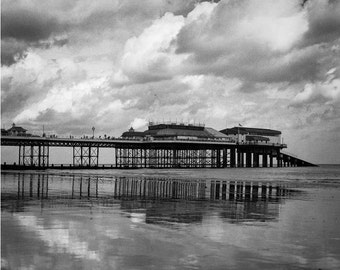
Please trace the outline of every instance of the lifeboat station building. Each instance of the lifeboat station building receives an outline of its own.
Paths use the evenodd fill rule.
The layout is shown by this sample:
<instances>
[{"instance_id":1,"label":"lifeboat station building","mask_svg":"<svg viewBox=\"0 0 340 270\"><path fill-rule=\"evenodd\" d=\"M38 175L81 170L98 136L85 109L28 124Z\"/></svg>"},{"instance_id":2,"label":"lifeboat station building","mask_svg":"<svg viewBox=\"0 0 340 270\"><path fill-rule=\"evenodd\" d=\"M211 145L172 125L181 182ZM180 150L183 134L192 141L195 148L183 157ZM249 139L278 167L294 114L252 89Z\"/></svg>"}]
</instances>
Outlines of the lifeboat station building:
<instances>
[{"instance_id":1,"label":"lifeboat station building","mask_svg":"<svg viewBox=\"0 0 340 270\"><path fill-rule=\"evenodd\" d=\"M233 140L240 143L241 144L262 144L260 143L269 144L282 144L281 131L269 129L244 127L240 126L241 127L236 127L224 129L220 131L220 132L224 134Z\"/></svg>"}]
</instances>

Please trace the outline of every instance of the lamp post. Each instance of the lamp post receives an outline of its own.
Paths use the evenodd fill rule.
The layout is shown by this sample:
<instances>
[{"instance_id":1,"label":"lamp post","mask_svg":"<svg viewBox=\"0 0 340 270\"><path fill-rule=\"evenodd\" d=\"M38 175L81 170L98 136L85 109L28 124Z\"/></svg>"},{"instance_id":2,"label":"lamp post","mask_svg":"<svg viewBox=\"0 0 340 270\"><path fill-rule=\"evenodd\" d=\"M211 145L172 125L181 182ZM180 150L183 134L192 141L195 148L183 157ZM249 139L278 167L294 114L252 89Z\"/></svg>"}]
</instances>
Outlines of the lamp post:
<instances>
[{"instance_id":1,"label":"lamp post","mask_svg":"<svg viewBox=\"0 0 340 270\"><path fill-rule=\"evenodd\" d=\"M91 138L94 138L94 135L95 127L92 127L93 137Z\"/></svg>"}]
</instances>

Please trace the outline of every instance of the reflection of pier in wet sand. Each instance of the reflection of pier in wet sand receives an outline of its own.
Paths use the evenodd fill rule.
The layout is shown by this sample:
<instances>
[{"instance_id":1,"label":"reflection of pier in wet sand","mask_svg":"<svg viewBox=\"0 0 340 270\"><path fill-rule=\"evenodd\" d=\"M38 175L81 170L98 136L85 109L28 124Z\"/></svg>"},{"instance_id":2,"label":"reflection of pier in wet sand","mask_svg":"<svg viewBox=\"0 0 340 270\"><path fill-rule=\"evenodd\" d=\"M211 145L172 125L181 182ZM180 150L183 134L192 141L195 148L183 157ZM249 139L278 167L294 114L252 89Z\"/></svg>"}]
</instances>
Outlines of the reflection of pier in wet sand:
<instances>
[{"instance_id":1,"label":"reflection of pier in wet sand","mask_svg":"<svg viewBox=\"0 0 340 270\"><path fill-rule=\"evenodd\" d=\"M181 223L200 222L207 212L216 211L217 215L237 222L251 219L270 220L277 218L279 214L279 204L298 192L278 184L243 181L195 180L156 178L126 177L112 177L69 175L27 174L16 174L17 179L16 183L6 181L6 173L3 177L2 200L7 206L9 201L17 201L11 207L19 208L24 206L25 201L37 199L43 202L42 207L53 207L53 205L66 205L72 207L76 200L80 200L84 203L91 202L91 204L107 207L118 205L127 213L145 212L145 221L149 223L179 222Z\"/></svg>"}]
</instances>

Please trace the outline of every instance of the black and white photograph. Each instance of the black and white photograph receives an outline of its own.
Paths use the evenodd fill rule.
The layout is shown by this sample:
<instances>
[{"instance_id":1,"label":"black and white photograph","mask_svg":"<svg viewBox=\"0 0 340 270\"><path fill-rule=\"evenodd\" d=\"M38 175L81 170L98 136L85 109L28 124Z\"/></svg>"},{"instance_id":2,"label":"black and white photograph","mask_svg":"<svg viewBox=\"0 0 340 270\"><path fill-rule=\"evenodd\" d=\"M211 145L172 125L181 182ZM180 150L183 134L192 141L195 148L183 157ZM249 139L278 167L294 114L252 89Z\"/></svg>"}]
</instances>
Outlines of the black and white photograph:
<instances>
[{"instance_id":1,"label":"black and white photograph","mask_svg":"<svg viewBox=\"0 0 340 270\"><path fill-rule=\"evenodd\" d=\"M340 0L32 0L1 0L1 270L93 269L100 270L127 270L304 269L321 270L340 269Z\"/></svg>"}]
</instances>

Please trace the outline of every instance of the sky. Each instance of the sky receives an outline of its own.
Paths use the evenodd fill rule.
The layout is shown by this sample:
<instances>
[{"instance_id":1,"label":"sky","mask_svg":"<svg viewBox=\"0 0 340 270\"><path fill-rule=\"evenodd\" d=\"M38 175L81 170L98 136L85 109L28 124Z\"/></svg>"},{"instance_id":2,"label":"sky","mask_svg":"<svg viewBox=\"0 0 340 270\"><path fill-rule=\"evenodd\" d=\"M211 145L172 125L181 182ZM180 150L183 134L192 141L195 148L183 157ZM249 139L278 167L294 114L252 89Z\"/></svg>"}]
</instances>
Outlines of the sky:
<instances>
[{"instance_id":1,"label":"sky","mask_svg":"<svg viewBox=\"0 0 340 270\"><path fill-rule=\"evenodd\" d=\"M119 136L131 126L138 130L145 130L149 121L170 121L203 123L218 130L239 125L281 130L284 143L288 144L287 151L312 162L321 163L340 163L340 0L232 0L210 1L154 0L137 1L133 0L43 0L2 0L1 5L1 127L9 128L12 123L27 128L28 132L41 135L43 127L46 133L61 136L76 136L91 135L93 125L96 135Z\"/></svg>"}]
</instances>

